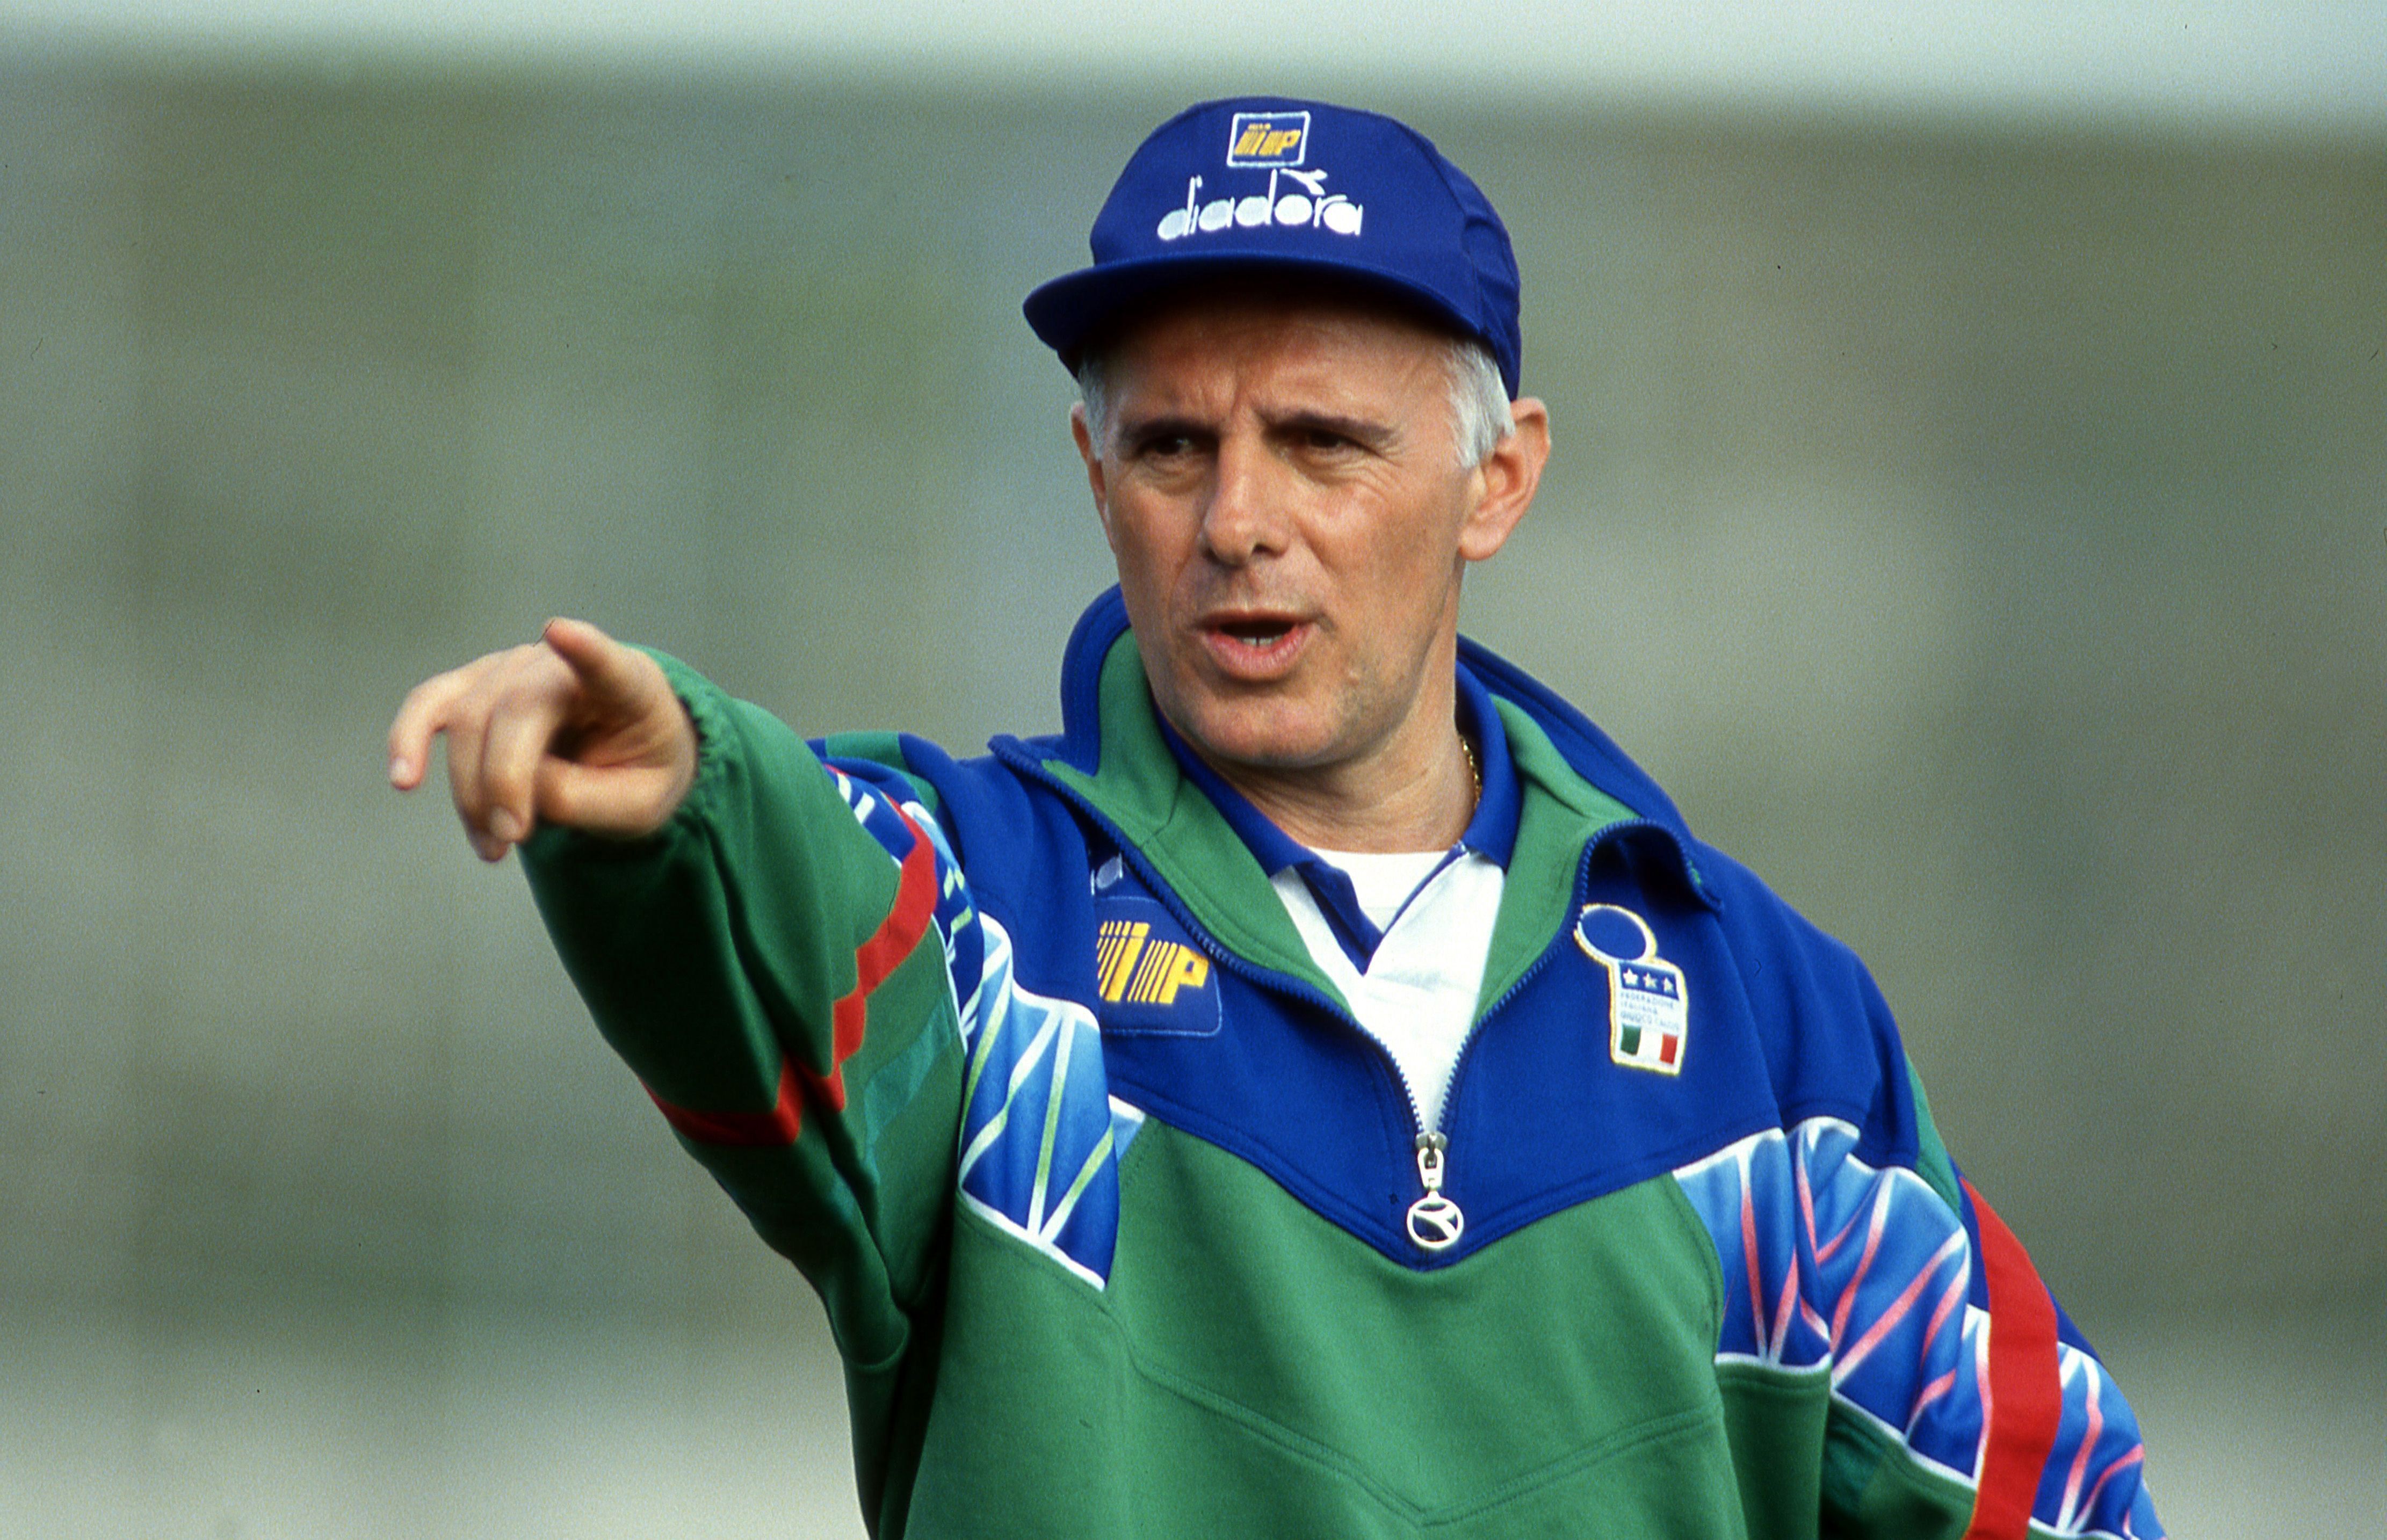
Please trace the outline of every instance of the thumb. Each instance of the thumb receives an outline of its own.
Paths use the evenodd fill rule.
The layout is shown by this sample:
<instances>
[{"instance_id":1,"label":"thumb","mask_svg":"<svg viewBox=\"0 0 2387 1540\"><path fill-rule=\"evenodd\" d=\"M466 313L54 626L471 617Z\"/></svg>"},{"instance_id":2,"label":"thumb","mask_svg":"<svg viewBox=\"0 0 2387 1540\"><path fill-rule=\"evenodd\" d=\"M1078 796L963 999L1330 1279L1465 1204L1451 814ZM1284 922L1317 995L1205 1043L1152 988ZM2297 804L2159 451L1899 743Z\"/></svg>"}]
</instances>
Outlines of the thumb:
<instances>
[{"instance_id":1,"label":"thumb","mask_svg":"<svg viewBox=\"0 0 2387 1540\"><path fill-rule=\"evenodd\" d=\"M620 837L638 837L650 834L666 823L688 794L693 766L685 763L595 769L551 757L542 762L537 774L536 795L540 818L545 822Z\"/></svg>"}]
</instances>

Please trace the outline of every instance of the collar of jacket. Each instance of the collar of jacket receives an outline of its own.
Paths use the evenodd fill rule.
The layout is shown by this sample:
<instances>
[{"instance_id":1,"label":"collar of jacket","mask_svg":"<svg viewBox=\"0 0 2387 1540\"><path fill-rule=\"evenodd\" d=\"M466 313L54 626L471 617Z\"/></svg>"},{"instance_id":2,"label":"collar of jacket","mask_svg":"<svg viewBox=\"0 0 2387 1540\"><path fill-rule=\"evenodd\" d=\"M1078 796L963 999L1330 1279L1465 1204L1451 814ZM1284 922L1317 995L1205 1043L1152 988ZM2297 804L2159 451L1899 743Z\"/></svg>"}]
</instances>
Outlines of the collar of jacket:
<instances>
[{"instance_id":1,"label":"collar of jacket","mask_svg":"<svg viewBox=\"0 0 2387 1540\"><path fill-rule=\"evenodd\" d=\"M1162 737L1119 590L1114 586L1081 615L1065 654L1062 683L1064 727L1061 737L1024 746L1045 772L1072 789L1134 847L1219 941L1256 964L1303 979L1332 998L1340 997L1317 968L1257 859L1207 797L1185 776ZM1488 650L1462 637L1459 662L1489 690L1505 729L1521 794L1517 838L1486 966L1479 1014L1518 981L1573 914L1586 847L1606 836L1657 835L1635 842L1653 850L1699 903L1716 906L1688 853L1695 848L1671 800L1598 728L1544 686Z\"/></svg>"}]
</instances>

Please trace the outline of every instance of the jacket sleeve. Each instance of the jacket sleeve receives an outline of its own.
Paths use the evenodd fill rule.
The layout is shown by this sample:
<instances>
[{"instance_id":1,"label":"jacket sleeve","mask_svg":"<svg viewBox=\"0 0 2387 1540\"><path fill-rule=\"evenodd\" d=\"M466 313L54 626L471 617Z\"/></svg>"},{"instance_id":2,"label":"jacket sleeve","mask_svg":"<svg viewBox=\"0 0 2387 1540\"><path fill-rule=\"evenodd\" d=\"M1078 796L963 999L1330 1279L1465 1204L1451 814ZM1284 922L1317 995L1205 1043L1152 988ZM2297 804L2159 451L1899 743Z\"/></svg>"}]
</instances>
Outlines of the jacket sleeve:
<instances>
[{"instance_id":1,"label":"jacket sleeve","mask_svg":"<svg viewBox=\"0 0 2387 1540\"><path fill-rule=\"evenodd\" d=\"M522 851L533 892L564 965L604 1036L638 1077L682 1142L741 1206L763 1239L795 1263L819 1293L852 1377L890 1379L901 1366L937 1281L951 1198L962 1058L948 949L970 918L969 902L922 788L896 769L872 764L827 766L793 731L758 708L731 700L679 663L659 657L690 714L701 742L698 775L683 807L653 836L624 842L557 828L539 831Z\"/></svg>"},{"instance_id":2,"label":"jacket sleeve","mask_svg":"<svg viewBox=\"0 0 2387 1540\"><path fill-rule=\"evenodd\" d=\"M2034 1529L2059 1534L2155 1540L2164 1534L2144 1482L2144 1450L2135 1414L2099 1360L2056 1304L2019 1241L1956 1168L1939 1140L1920 1081L1901 1053L1868 1127L1844 1143L1823 1132L1799 1142L1801 1189L1814 1195L1804 1236L1813 1270L1804 1292L1832 1337L1834 1394L1825 1499L1863 1535L1897 1536L1936 1532L1911 1521L1945 1504L1930 1494L1956 1477L1962 1524L1942 1521L1944 1532L1972 1540L2023 1540ZM1866 1160L1866 1150L1912 1142L1913 1162Z\"/></svg>"},{"instance_id":3,"label":"jacket sleeve","mask_svg":"<svg viewBox=\"0 0 2387 1540\"><path fill-rule=\"evenodd\" d=\"M2030 1533L2153 1540L2163 1533L2143 1481L2144 1454L2135 1416L2097 1358L2056 1306L2019 1243L1951 1161L1882 997L1851 953L1796 920L1764 943L1770 1009L1796 1027L1777 1039L1776 1085L1783 1122L1676 1173L1717 1247L1724 1284L1718 1371L1749 1411L1736 1427L1746 1506L1773 1513L1781 1531L1880 1540L2023 1540Z\"/></svg>"}]
</instances>

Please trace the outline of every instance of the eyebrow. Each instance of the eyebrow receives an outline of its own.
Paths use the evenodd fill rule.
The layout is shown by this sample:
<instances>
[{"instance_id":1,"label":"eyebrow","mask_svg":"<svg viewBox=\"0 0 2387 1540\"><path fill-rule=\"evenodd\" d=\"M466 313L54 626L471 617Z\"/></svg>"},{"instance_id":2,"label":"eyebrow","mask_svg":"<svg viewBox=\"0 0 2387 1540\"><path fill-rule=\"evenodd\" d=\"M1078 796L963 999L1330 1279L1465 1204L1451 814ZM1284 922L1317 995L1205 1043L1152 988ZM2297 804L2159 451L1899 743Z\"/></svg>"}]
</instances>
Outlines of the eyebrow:
<instances>
[{"instance_id":1,"label":"eyebrow","mask_svg":"<svg viewBox=\"0 0 2387 1540\"><path fill-rule=\"evenodd\" d=\"M1267 431L1272 435L1321 431L1340 436L1377 453L1385 452L1399 443L1403 434L1397 423L1305 408L1264 419Z\"/></svg>"},{"instance_id":2,"label":"eyebrow","mask_svg":"<svg viewBox=\"0 0 2387 1540\"><path fill-rule=\"evenodd\" d=\"M1145 416L1134 416L1122 411L1114 414L1112 431L1117 443L1130 444L1158 436L1179 436L1196 437L1213 435L1217 429L1205 420L1181 412L1163 410Z\"/></svg>"},{"instance_id":3,"label":"eyebrow","mask_svg":"<svg viewBox=\"0 0 2387 1540\"><path fill-rule=\"evenodd\" d=\"M1271 437L1317 430L1341 436L1377 453L1387 452L1403 439L1399 423L1315 408L1298 407L1263 417L1263 431ZM1166 408L1140 417L1123 410L1113 413L1112 442L1124 449L1159 438L1182 437L1197 440L1215 440L1219 431L1215 421L1205 415Z\"/></svg>"}]
</instances>

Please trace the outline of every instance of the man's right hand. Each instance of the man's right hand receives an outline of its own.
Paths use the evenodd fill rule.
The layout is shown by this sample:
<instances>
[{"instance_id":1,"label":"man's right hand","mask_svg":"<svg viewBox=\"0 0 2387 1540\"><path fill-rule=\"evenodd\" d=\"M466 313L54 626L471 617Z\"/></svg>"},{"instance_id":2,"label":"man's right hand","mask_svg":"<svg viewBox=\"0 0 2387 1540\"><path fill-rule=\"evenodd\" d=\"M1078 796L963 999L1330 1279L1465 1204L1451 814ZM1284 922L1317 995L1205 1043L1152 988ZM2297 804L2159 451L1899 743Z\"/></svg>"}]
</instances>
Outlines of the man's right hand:
<instances>
[{"instance_id":1,"label":"man's right hand","mask_svg":"<svg viewBox=\"0 0 2387 1540\"><path fill-rule=\"evenodd\" d=\"M495 862L544 821L621 837L650 834L671 817L693 783L699 751L695 730L659 664L585 622L559 619L549 622L538 643L493 653L425 681L410 692L392 724L388 739L390 783L402 791L422 784L433 738L446 733L452 799L470 842L484 860Z\"/></svg>"}]
</instances>

